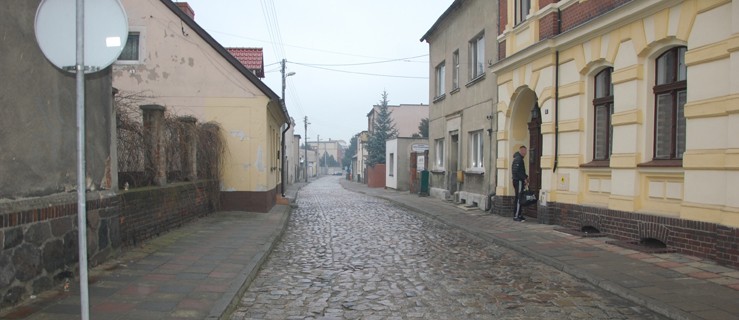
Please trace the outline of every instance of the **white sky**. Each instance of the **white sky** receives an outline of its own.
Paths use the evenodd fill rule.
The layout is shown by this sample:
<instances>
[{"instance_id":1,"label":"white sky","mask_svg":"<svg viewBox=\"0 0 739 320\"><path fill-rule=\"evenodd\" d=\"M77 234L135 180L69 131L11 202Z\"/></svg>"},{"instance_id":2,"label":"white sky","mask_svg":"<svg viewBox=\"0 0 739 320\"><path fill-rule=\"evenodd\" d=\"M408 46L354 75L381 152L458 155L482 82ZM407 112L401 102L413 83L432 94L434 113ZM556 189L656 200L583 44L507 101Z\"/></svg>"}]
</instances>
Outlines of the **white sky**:
<instances>
[{"instance_id":1,"label":"white sky","mask_svg":"<svg viewBox=\"0 0 739 320\"><path fill-rule=\"evenodd\" d=\"M225 47L264 47L265 76L263 80L276 94L281 95L280 59L287 59L287 72L297 73L287 78L286 101L289 113L296 121L296 133L305 138L303 117L308 116L308 139L315 142L317 133L321 140L331 139L348 141L354 134L367 129L367 113L380 101L383 90L388 92L390 105L429 103L429 81L428 44L419 40L454 0L188 0L195 13L195 21ZM415 58L383 63L372 63L411 57ZM363 75L359 73L399 76L395 77ZM340 64L362 64L366 65L336 66ZM323 65L310 67L301 64Z\"/></svg>"}]
</instances>

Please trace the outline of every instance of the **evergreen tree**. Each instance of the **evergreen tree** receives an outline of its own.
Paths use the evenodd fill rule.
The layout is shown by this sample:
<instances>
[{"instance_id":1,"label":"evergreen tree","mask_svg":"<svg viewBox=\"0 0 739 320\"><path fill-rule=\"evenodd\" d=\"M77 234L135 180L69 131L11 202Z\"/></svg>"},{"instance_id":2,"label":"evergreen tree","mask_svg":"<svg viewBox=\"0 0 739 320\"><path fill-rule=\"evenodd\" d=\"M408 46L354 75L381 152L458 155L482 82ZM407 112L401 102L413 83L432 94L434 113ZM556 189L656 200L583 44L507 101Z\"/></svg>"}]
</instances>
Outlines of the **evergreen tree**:
<instances>
[{"instance_id":1,"label":"evergreen tree","mask_svg":"<svg viewBox=\"0 0 739 320\"><path fill-rule=\"evenodd\" d=\"M428 138L429 136L429 118L425 118L420 121L420 122L418 127L419 131L418 135L422 138Z\"/></svg>"},{"instance_id":2,"label":"evergreen tree","mask_svg":"<svg viewBox=\"0 0 739 320\"><path fill-rule=\"evenodd\" d=\"M351 167L352 159L356 154L357 150L357 147L358 135L354 135L350 140L350 144L343 158L342 159L342 166L345 168Z\"/></svg>"},{"instance_id":3,"label":"evergreen tree","mask_svg":"<svg viewBox=\"0 0 739 320\"><path fill-rule=\"evenodd\" d=\"M368 165L373 166L376 164L384 164L386 161L385 157L386 147L386 141L395 138L397 135L397 130L391 116L391 112L388 108L388 95L386 91L383 91L381 100L374 118L373 129L370 133L367 147L368 153Z\"/></svg>"}]
</instances>

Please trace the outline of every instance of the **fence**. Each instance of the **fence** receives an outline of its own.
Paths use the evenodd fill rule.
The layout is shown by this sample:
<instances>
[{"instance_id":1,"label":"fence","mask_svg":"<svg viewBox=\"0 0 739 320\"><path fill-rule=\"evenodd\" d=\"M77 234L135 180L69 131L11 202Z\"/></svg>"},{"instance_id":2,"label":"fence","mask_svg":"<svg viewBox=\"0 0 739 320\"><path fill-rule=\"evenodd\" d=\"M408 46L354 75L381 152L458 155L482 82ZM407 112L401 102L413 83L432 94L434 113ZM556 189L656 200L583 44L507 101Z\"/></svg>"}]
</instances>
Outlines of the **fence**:
<instances>
[{"instance_id":1,"label":"fence","mask_svg":"<svg viewBox=\"0 0 739 320\"><path fill-rule=\"evenodd\" d=\"M119 189L125 189L167 184L172 182L193 181L200 179L218 180L222 172L225 143L220 125L214 122L198 123L195 118L188 116L177 116L166 111L165 107L158 105L137 105L142 100L135 96L116 96L117 142Z\"/></svg>"}]
</instances>

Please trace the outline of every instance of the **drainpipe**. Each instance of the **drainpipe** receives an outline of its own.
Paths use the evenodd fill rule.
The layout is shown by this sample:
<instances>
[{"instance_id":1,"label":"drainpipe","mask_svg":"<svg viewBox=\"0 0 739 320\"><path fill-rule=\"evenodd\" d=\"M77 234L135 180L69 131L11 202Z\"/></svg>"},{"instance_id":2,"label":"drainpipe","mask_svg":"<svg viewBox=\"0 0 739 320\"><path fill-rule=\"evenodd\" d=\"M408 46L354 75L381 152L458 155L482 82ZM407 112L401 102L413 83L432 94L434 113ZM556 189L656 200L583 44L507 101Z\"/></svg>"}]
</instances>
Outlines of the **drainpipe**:
<instances>
[{"instance_id":1,"label":"drainpipe","mask_svg":"<svg viewBox=\"0 0 739 320\"><path fill-rule=\"evenodd\" d=\"M557 50L555 54L555 119L555 130L554 153L554 157L553 172L557 172L556 171L558 164L559 124L559 71L560 67L559 62L559 50ZM557 36L561 34L562 22L561 16L561 12L558 8L557 15L558 15Z\"/></svg>"},{"instance_id":2,"label":"drainpipe","mask_svg":"<svg viewBox=\"0 0 739 320\"><path fill-rule=\"evenodd\" d=\"M492 164L494 160L497 164L497 145L495 146L495 150L493 150L494 143L498 144L497 143L497 129L495 129L495 113L494 113L486 117L490 120L490 129L488 129L488 133L490 138L490 145L489 152L490 154L487 168L491 169L493 168ZM487 183L487 205L484 211L490 211L492 208L492 202L493 198L496 194L496 192L491 190L497 186L497 172L491 172L491 174L494 178L491 186L490 182Z\"/></svg>"},{"instance_id":3,"label":"drainpipe","mask_svg":"<svg viewBox=\"0 0 739 320\"><path fill-rule=\"evenodd\" d=\"M285 196L285 182L286 178L285 169L286 156L285 151L285 137L286 133L291 127L291 122L292 122L288 117L287 126L282 132L282 140L281 147L282 151L281 158L281 192L283 199Z\"/></svg>"}]
</instances>

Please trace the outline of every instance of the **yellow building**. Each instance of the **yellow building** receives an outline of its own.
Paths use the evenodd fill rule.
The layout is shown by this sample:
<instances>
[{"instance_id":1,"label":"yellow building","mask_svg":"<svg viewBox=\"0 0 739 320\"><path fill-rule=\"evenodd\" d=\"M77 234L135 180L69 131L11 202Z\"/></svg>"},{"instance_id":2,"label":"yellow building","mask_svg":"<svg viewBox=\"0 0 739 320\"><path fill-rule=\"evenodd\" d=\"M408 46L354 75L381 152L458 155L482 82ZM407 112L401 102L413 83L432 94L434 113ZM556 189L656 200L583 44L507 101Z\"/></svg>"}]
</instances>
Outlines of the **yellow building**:
<instances>
[{"instance_id":1,"label":"yellow building","mask_svg":"<svg viewBox=\"0 0 739 320\"><path fill-rule=\"evenodd\" d=\"M282 131L291 119L277 95L194 22L192 9L185 3L175 4L168 0L122 0L129 20L129 40L124 54L113 67L113 86L122 92L138 94L144 98L143 104L155 103L165 106L167 110L179 115L193 115L200 122L214 121L219 123L225 131L227 148L223 175L221 179L221 209L264 212L269 211L276 203L281 181L281 141Z\"/></svg>"},{"instance_id":2,"label":"yellow building","mask_svg":"<svg viewBox=\"0 0 739 320\"><path fill-rule=\"evenodd\" d=\"M636 242L655 241L679 252L715 259L721 263L739 266L739 196L739 68L739 1L725 0L500 0L499 7L498 61L489 70L497 75L498 175L497 192L496 208L509 207L513 193L510 172L511 157L521 144L529 146L527 166L532 188L540 191L538 208L529 212L545 223L560 224L575 230L598 230L619 239Z\"/></svg>"}]
</instances>

